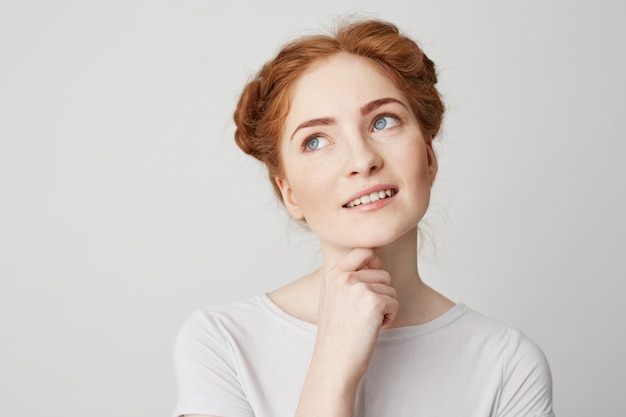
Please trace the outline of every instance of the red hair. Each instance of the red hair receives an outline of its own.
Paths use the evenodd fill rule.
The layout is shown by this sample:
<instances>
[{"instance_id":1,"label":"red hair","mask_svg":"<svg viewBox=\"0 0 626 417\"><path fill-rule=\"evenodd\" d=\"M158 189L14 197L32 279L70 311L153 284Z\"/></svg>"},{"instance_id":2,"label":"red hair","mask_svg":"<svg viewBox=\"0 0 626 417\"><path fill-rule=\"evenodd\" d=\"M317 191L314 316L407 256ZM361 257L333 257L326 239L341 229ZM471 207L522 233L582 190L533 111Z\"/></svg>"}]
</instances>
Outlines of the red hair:
<instances>
[{"instance_id":1,"label":"red hair","mask_svg":"<svg viewBox=\"0 0 626 417\"><path fill-rule=\"evenodd\" d=\"M279 152L279 141L283 132L284 122L289 112L290 94L293 86L300 76L314 63L341 52L349 53L370 59L406 96L427 140L434 138L440 129L444 111L444 105L435 86L437 79L434 63L428 58L414 41L400 33L397 27L390 23L374 20L355 22L339 27L333 35L315 35L302 37L285 45L272 60L266 63L252 80L244 88L234 114L234 120L236 124L235 141L243 151L267 165L269 178L279 199L281 195L274 178L284 173Z\"/></svg>"}]
</instances>

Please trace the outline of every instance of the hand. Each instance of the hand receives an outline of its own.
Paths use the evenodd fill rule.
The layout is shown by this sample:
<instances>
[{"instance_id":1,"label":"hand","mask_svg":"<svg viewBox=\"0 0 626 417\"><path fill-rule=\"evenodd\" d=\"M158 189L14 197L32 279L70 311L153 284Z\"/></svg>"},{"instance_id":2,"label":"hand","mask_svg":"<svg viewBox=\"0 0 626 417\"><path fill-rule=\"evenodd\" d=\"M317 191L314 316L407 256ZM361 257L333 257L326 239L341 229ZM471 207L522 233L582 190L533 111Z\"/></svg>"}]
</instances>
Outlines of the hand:
<instances>
[{"instance_id":1,"label":"hand","mask_svg":"<svg viewBox=\"0 0 626 417\"><path fill-rule=\"evenodd\" d=\"M381 327L393 321L398 310L395 290L391 285L391 276L381 268L381 261L372 249L357 248L353 250L330 270L324 278L320 292L318 320L318 331L314 356L314 361L321 364L327 377L336 378L339 384L347 383L356 386L368 367L375 345Z\"/></svg>"}]
</instances>

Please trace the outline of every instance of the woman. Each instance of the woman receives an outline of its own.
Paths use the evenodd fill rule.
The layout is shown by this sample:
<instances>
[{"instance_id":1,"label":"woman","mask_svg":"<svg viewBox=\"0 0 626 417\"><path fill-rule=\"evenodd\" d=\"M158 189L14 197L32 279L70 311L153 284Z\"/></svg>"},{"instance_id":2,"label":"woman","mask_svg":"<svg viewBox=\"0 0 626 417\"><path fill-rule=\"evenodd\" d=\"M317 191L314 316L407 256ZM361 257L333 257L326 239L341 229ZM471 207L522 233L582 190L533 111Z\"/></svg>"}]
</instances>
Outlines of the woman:
<instances>
[{"instance_id":1,"label":"woman","mask_svg":"<svg viewBox=\"0 0 626 417\"><path fill-rule=\"evenodd\" d=\"M242 150L265 163L276 192L294 218L306 223L321 242L324 263L318 269L278 290L245 301L195 312L185 323L177 340L175 356L180 395L175 415L244 416L511 416L552 416L550 371L542 352L521 333L475 313L462 304L456 304L422 283L417 266L417 227L428 207L431 186L437 174L437 160L431 144L440 127L444 108L435 86L437 79L433 64L413 41L399 33L394 25L377 21L363 21L341 27L334 36L306 36L287 45L245 87L235 112L236 140Z\"/></svg>"}]
</instances>

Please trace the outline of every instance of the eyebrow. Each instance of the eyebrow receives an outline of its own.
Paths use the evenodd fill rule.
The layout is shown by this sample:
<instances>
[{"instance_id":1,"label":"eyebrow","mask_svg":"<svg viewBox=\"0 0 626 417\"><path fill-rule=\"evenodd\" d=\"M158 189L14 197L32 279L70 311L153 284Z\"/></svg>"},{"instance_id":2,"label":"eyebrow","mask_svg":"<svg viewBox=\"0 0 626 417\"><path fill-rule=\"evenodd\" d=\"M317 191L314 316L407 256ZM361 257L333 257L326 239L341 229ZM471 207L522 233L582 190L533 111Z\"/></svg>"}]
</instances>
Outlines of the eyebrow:
<instances>
[{"instance_id":1,"label":"eyebrow","mask_svg":"<svg viewBox=\"0 0 626 417\"><path fill-rule=\"evenodd\" d=\"M360 112L364 116L375 110L380 107L386 104L393 103L399 104L403 107L408 111L408 107L401 101L397 99L389 97L385 98L378 99L368 103L361 107Z\"/></svg>"},{"instance_id":2,"label":"eyebrow","mask_svg":"<svg viewBox=\"0 0 626 417\"><path fill-rule=\"evenodd\" d=\"M387 97L388 98L383 98L372 101L366 104L360 108L360 113L364 116L370 113L380 107L386 104L393 103L399 104L403 107L408 111L408 107L401 101L395 98ZM292 140L296 133L301 129L310 127L321 126L327 126L335 124L335 119L330 117L323 117L321 118L317 118L306 121L298 125L292 134L289 140Z\"/></svg>"},{"instance_id":3,"label":"eyebrow","mask_svg":"<svg viewBox=\"0 0 626 417\"><path fill-rule=\"evenodd\" d=\"M335 118L324 117L322 118L318 118L309 120L304 122L297 126L291 136L291 141L299 129L317 126L327 126L335 124Z\"/></svg>"}]
</instances>

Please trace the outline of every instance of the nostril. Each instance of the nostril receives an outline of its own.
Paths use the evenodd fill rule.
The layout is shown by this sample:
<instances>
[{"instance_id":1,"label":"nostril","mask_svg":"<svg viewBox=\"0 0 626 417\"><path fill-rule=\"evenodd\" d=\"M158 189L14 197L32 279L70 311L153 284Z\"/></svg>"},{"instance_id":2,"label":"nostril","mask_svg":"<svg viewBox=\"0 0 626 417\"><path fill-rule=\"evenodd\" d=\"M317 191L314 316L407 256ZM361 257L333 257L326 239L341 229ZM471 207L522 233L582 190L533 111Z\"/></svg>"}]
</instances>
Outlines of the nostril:
<instances>
[{"instance_id":1,"label":"nostril","mask_svg":"<svg viewBox=\"0 0 626 417\"><path fill-rule=\"evenodd\" d=\"M359 175L369 175L380 169L383 165L383 159L374 145L364 140L358 143L353 144L348 155L346 155L347 172L350 176Z\"/></svg>"}]
</instances>

